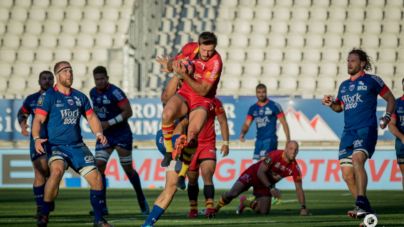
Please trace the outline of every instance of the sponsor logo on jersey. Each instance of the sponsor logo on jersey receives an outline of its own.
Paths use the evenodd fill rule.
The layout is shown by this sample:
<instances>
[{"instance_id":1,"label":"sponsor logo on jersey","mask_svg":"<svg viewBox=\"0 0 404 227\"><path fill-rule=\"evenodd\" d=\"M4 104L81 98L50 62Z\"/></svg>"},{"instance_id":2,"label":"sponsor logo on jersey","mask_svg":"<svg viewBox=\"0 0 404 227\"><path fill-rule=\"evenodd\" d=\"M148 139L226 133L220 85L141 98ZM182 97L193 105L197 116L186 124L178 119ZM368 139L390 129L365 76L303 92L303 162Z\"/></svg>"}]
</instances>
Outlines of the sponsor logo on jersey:
<instances>
[{"instance_id":1,"label":"sponsor logo on jersey","mask_svg":"<svg viewBox=\"0 0 404 227\"><path fill-rule=\"evenodd\" d=\"M201 64L202 70L204 70L205 66L205 64L204 63L200 61L196 61L195 63L197 63Z\"/></svg>"},{"instance_id":2,"label":"sponsor logo on jersey","mask_svg":"<svg viewBox=\"0 0 404 227\"><path fill-rule=\"evenodd\" d=\"M400 123L401 122L400 126L404 126L404 116L400 116L399 119Z\"/></svg>"},{"instance_id":3,"label":"sponsor logo on jersey","mask_svg":"<svg viewBox=\"0 0 404 227\"><path fill-rule=\"evenodd\" d=\"M214 68L210 77L209 78L210 81L214 81L215 80L215 76L218 74L219 68L219 62L218 60L214 60Z\"/></svg>"},{"instance_id":4,"label":"sponsor logo on jersey","mask_svg":"<svg viewBox=\"0 0 404 227\"><path fill-rule=\"evenodd\" d=\"M338 155L341 156L345 154L346 154L346 149L342 149L344 150L339 151Z\"/></svg>"},{"instance_id":5,"label":"sponsor logo on jersey","mask_svg":"<svg viewBox=\"0 0 404 227\"><path fill-rule=\"evenodd\" d=\"M367 90L367 86L365 86L363 81L359 81L358 83L359 85L357 89L358 91L361 90L365 90L363 91Z\"/></svg>"},{"instance_id":6,"label":"sponsor logo on jersey","mask_svg":"<svg viewBox=\"0 0 404 227\"><path fill-rule=\"evenodd\" d=\"M262 157L265 156L266 150L261 150L260 153L261 158Z\"/></svg>"},{"instance_id":7,"label":"sponsor logo on jersey","mask_svg":"<svg viewBox=\"0 0 404 227\"><path fill-rule=\"evenodd\" d=\"M404 164L404 158L398 158L397 160L398 164Z\"/></svg>"},{"instance_id":8,"label":"sponsor logo on jersey","mask_svg":"<svg viewBox=\"0 0 404 227\"><path fill-rule=\"evenodd\" d=\"M354 148L361 146L362 146L362 144L363 140L356 140L353 142Z\"/></svg>"},{"instance_id":9,"label":"sponsor logo on jersey","mask_svg":"<svg viewBox=\"0 0 404 227\"><path fill-rule=\"evenodd\" d=\"M250 174L243 174L240 178L242 179L248 183L251 179L252 178L248 175Z\"/></svg>"},{"instance_id":10,"label":"sponsor logo on jersey","mask_svg":"<svg viewBox=\"0 0 404 227\"><path fill-rule=\"evenodd\" d=\"M123 100L124 98L122 94L119 90L115 90L111 93L113 93L119 101Z\"/></svg>"},{"instance_id":11,"label":"sponsor logo on jersey","mask_svg":"<svg viewBox=\"0 0 404 227\"><path fill-rule=\"evenodd\" d=\"M78 97L74 96L75 101L76 99L76 104L77 106L81 106L81 101Z\"/></svg>"},{"instance_id":12,"label":"sponsor logo on jersey","mask_svg":"<svg viewBox=\"0 0 404 227\"><path fill-rule=\"evenodd\" d=\"M257 116L257 111L254 111L253 114L254 117Z\"/></svg>"},{"instance_id":13,"label":"sponsor logo on jersey","mask_svg":"<svg viewBox=\"0 0 404 227\"><path fill-rule=\"evenodd\" d=\"M65 109L60 111L61 113L61 118L64 119L64 124L76 124L77 120L78 118L79 120L80 114L79 109L72 111L69 109ZM72 101L73 103L73 100Z\"/></svg>"},{"instance_id":14,"label":"sponsor logo on jersey","mask_svg":"<svg viewBox=\"0 0 404 227\"><path fill-rule=\"evenodd\" d=\"M73 105L74 101L71 99L69 99L67 100L68 104Z\"/></svg>"},{"instance_id":15,"label":"sponsor logo on jersey","mask_svg":"<svg viewBox=\"0 0 404 227\"><path fill-rule=\"evenodd\" d=\"M52 155L61 155L66 157L68 156L64 153L60 151L52 151Z\"/></svg>"},{"instance_id":16,"label":"sponsor logo on jersey","mask_svg":"<svg viewBox=\"0 0 404 227\"><path fill-rule=\"evenodd\" d=\"M104 107L94 106L94 110L99 118L106 118L106 114L110 113L108 112L106 107L102 106Z\"/></svg>"},{"instance_id":17,"label":"sponsor logo on jersey","mask_svg":"<svg viewBox=\"0 0 404 227\"><path fill-rule=\"evenodd\" d=\"M280 169L282 170L280 171L284 171L286 167L282 165Z\"/></svg>"},{"instance_id":18,"label":"sponsor logo on jersey","mask_svg":"<svg viewBox=\"0 0 404 227\"><path fill-rule=\"evenodd\" d=\"M352 91L354 90L355 86L354 84L353 84L349 86L349 90Z\"/></svg>"},{"instance_id":19,"label":"sponsor logo on jersey","mask_svg":"<svg viewBox=\"0 0 404 227\"><path fill-rule=\"evenodd\" d=\"M265 115L271 115L272 114L272 110L268 107L266 107L265 110Z\"/></svg>"},{"instance_id":20,"label":"sponsor logo on jersey","mask_svg":"<svg viewBox=\"0 0 404 227\"><path fill-rule=\"evenodd\" d=\"M93 163L94 161L94 157L91 155L87 156L84 157L85 163Z\"/></svg>"},{"instance_id":21,"label":"sponsor logo on jersey","mask_svg":"<svg viewBox=\"0 0 404 227\"><path fill-rule=\"evenodd\" d=\"M404 111L402 107L398 107L400 108L396 111L399 113L404 113Z\"/></svg>"},{"instance_id":22,"label":"sponsor logo on jersey","mask_svg":"<svg viewBox=\"0 0 404 227\"><path fill-rule=\"evenodd\" d=\"M372 75L371 78L373 78L382 88L385 84L381 78L375 75Z\"/></svg>"},{"instance_id":23,"label":"sponsor logo on jersey","mask_svg":"<svg viewBox=\"0 0 404 227\"><path fill-rule=\"evenodd\" d=\"M57 107L63 107L64 106L64 102L63 104L61 100L57 100L57 103L54 105Z\"/></svg>"},{"instance_id":24,"label":"sponsor logo on jersey","mask_svg":"<svg viewBox=\"0 0 404 227\"><path fill-rule=\"evenodd\" d=\"M277 168L281 165L280 164L278 161L275 165L275 168Z\"/></svg>"},{"instance_id":25,"label":"sponsor logo on jersey","mask_svg":"<svg viewBox=\"0 0 404 227\"><path fill-rule=\"evenodd\" d=\"M257 128L265 127L270 121L268 118L268 116L263 116L265 117L259 117L255 118L257 126Z\"/></svg>"},{"instance_id":26,"label":"sponsor logo on jersey","mask_svg":"<svg viewBox=\"0 0 404 227\"><path fill-rule=\"evenodd\" d=\"M346 91L345 89L347 88L344 86L342 87L340 92L343 93L347 92Z\"/></svg>"},{"instance_id":27,"label":"sponsor logo on jersey","mask_svg":"<svg viewBox=\"0 0 404 227\"><path fill-rule=\"evenodd\" d=\"M342 100L344 104L344 110L352 109L357 107L359 101L360 102L364 102L361 99L361 95L358 94L360 93L356 93L356 94L352 96L348 95L342 96Z\"/></svg>"},{"instance_id":28,"label":"sponsor logo on jersey","mask_svg":"<svg viewBox=\"0 0 404 227\"><path fill-rule=\"evenodd\" d=\"M33 100L30 105L31 107L35 107L36 106L36 102L37 101Z\"/></svg>"},{"instance_id":29,"label":"sponsor logo on jersey","mask_svg":"<svg viewBox=\"0 0 404 227\"><path fill-rule=\"evenodd\" d=\"M110 104L111 103L110 100L109 101L106 95L104 95L103 98L103 104Z\"/></svg>"},{"instance_id":30,"label":"sponsor logo on jersey","mask_svg":"<svg viewBox=\"0 0 404 227\"><path fill-rule=\"evenodd\" d=\"M44 97L40 97L38 100L37 104L38 106L42 106L43 104Z\"/></svg>"}]
</instances>

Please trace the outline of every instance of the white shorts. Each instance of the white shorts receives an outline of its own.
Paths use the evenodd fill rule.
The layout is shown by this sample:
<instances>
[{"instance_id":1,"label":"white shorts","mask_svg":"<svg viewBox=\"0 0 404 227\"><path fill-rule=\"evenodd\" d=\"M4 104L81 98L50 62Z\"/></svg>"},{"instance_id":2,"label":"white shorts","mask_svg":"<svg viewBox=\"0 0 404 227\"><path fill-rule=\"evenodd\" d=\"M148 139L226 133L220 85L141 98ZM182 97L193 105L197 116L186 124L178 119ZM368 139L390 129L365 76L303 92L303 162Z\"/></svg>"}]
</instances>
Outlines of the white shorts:
<instances>
[{"instance_id":1,"label":"white shorts","mask_svg":"<svg viewBox=\"0 0 404 227\"><path fill-rule=\"evenodd\" d=\"M166 168L166 171L170 171L174 170L178 173L179 173L182 167L182 161L178 160L178 161L173 160L169 163L171 164Z\"/></svg>"}]
</instances>

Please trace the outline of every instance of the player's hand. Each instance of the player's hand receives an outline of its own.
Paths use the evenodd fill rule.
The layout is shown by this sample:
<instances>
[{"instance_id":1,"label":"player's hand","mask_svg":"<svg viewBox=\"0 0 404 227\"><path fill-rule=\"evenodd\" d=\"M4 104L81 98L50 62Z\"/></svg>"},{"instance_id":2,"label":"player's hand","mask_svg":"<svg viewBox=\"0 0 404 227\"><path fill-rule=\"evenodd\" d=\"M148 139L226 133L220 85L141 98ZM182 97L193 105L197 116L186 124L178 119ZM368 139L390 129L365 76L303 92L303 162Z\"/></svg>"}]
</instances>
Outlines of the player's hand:
<instances>
[{"instance_id":1,"label":"player's hand","mask_svg":"<svg viewBox=\"0 0 404 227\"><path fill-rule=\"evenodd\" d=\"M245 134L241 134L239 138L241 142L245 142L244 138Z\"/></svg>"},{"instance_id":2,"label":"player's hand","mask_svg":"<svg viewBox=\"0 0 404 227\"><path fill-rule=\"evenodd\" d=\"M227 156L229 153L229 146L227 145L222 145L221 152L220 153L222 156L223 157Z\"/></svg>"},{"instance_id":3,"label":"player's hand","mask_svg":"<svg viewBox=\"0 0 404 227\"><path fill-rule=\"evenodd\" d=\"M313 215L306 209L301 209L300 215Z\"/></svg>"},{"instance_id":4,"label":"player's hand","mask_svg":"<svg viewBox=\"0 0 404 227\"><path fill-rule=\"evenodd\" d=\"M100 141L100 142L104 147L106 145L108 141L107 142L107 138L103 135L98 135L96 138L96 140Z\"/></svg>"},{"instance_id":5,"label":"player's hand","mask_svg":"<svg viewBox=\"0 0 404 227\"><path fill-rule=\"evenodd\" d=\"M333 102L333 97L330 95L324 95L324 98L322 100L322 104L321 102L322 105L331 106Z\"/></svg>"},{"instance_id":6,"label":"player's hand","mask_svg":"<svg viewBox=\"0 0 404 227\"><path fill-rule=\"evenodd\" d=\"M282 195L280 190L275 188L276 189L274 189L270 191L272 195L273 196L274 196L280 199L282 198Z\"/></svg>"},{"instance_id":7,"label":"player's hand","mask_svg":"<svg viewBox=\"0 0 404 227\"><path fill-rule=\"evenodd\" d=\"M29 137L29 133L27 129L29 128L29 125L24 123L22 123L21 126L21 131L22 135L27 137L28 135Z\"/></svg>"},{"instance_id":8,"label":"player's hand","mask_svg":"<svg viewBox=\"0 0 404 227\"><path fill-rule=\"evenodd\" d=\"M172 73L168 70L168 65L167 67L168 62L170 59L169 55L167 55L167 59L163 54L161 55L162 57L163 58L157 57L156 61L160 63L162 65L163 65L164 68L162 69L160 69L160 71L168 73Z\"/></svg>"},{"instance_id":9,"label":"player's hand","mask_svg":"<svg viewBox=\"0 0 404 227\"><path fill-rule=\"evenodd\" d=\"M381 121L380 127L381 129L385 129L388 123L388 121L385 117L381 117L379 120Z\"/></svg>"},{"instance_id":10,"label":"player's hand","mask_svg":"<svg viewBox=\"0 0 404 227\"><path fill-rule=\"evenodd\" d=\"M45 154L45 151L42 145L42 143L46 142L48 140L46 139L37 139L35 142L35 149L38 154Z\"/></svg>"},{"instance_id":11,"label":"player's hand","mask_svg":"<svg viewBox=\"0 0 404 227\"><path fill-rule=\"evenodd\" d=\"M173 70L183 78L188 76L186 67L185 66L181 61L173 61Z\"/></svg>"},{"instance_id":12,"label":"player's hand","mask_svg":"<svg viewBox=\"0 0 404 227\"><path fill-rule=\"evenodd\" d=\"M101 124L103 130L105 130L110 127L110 125L108 121L102 121Z\"/></svg>"}]
</instances>

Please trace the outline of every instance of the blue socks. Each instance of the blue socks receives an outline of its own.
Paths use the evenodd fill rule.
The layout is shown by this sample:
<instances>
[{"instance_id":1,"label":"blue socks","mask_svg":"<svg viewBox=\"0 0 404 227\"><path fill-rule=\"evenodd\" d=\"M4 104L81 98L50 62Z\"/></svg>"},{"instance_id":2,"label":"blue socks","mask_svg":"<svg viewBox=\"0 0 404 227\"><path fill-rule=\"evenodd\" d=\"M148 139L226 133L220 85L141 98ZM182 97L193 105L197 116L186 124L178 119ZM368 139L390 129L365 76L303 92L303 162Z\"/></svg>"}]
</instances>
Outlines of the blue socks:
<instances>
[{"instance_id":1,"label":"blue socks","mask_svg":"<svg viewBox=\"0 0 404 227\"><path fill-rule=\"evenodd\" d=\"M37 206L41 206L43 202L44 198L44 194L45 184L44 185L37 187L33 187L33 191L34 193L35 199Z\"/></svg>"},{"instance_id":2,"label":"blue socks","mask_svg":"<svg viewBox=\"0 0 404 227\"><path fill-rule=\"evenodd\" d=\"M165 211L165 210L160 207L156 205L154 205L152 210L150 214L147 218L143 226L150 226L157 222L161 216Z\"/></svg>"},{"instance_id":3,"label":"blue socks","mask_svg":"<svg viewBox=\"0 0 404 227\"><path fill-rule=\"evenodd\" d=\"M94 190L90 189L90 201L94 211L94 217L95 215L94 222L97 223L103 220L103 209L105 201L105 195L103 191L104 190Z\"/></svg>"},{"instance_id":4,"label":"blue socks","mask_svg":"<svg viewBox=\"0 0 404 227\"><path fill-rule=\"evenodd\" d=\"M363 209L367 212L371 212L372 210L370 204L370 203L367 198L368 197L362 196L357 196L356 206L357 206Z\"/></svg>"},{"instance_id":5,"label":"blue socks","mask_svg":"<svg viewBox=\"0 0 404 227\"><path fill-rule=\"evenodd\" d=\"M106 189L107 185L106 182L106 178L105 174L101 174L103 186L103 191L102 189L104 196L104 201L105 199L104 203L104 207L107 207L106 202Z\"/></svg>"},{"instance_id":6,"label":"blue socks","mask_svg":"<svg viewBox=\"0 0 404 227\"><path fill-rule=\"evenodd\" d=\"M136 192L138 202L141 207L142 210L146 210L145 205L144 200L145 202L145 197L142 190L141 185L141 183L137 171L135 171L135 174L130 178L129 179L134 188Z\"/></svg>"},{"instance_id":7,"label":"blue socks","mask_svg":"<svg viewBox=\"0 0 404 227\"><path fill-rule=\"evenodd\" d=\"M43 201L42 206L42 213L47 214L51 213L50 212L50 208L53 203L54 202L49 202Z\"/></svg>"}]
</instances>

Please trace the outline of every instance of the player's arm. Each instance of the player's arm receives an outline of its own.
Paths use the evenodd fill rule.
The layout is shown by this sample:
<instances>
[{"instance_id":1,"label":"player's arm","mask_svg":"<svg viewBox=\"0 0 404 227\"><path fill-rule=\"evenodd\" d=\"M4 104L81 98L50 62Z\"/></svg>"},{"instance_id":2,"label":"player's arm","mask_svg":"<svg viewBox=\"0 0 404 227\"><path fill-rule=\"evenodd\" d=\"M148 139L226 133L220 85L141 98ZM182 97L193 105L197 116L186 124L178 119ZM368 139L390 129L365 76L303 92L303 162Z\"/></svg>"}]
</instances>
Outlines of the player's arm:
<instances>
[{"instance_id":1,"label":"player's arm","mask_svg":"<svg viewBox=\"0 0 404 227\"><path fill-rule=\"evenodd\" d=\"M271 163L272 165L272 160L268 155L263 162L261 164L258 170L257 175L263 185L265 185L270 191L272 195L277 197L279 198L283 197L282 196L279 190L275 188L275 185L272 185L269 180L266 173L269 172L270 168Z\"/></svg>"},{"instance_id":2,"label":"player's arm","mask_svg":"<svg viewBox=\"0 0 404 227\"><path fill-rule=\"evenodd\" d=\"M32 128L31 130L32 136L34 140L36 152L40 154L44 154L45 152L41 144L46 141L48 140L46 139L41 139L40 136L41 129L42 125L45 121L47 117L46 115L38 113L38 108L36 111L35 117L32 124Z\"/></svg>"},{"instance_id":3,"label":"player's arm","mask_svg":"<svg viewBox=\"0 0 404 227\"><path fill-rule=\"evenodd\" d=\"M167 85L165 92L161 95L161 100L163 104L167 104L168 100L176 93L180 79L175 76L173 76Z\"/></svg>"},{"instance_id":4,"label":"player's arm","mask_svg":"<svg viewBox=\"0 0 404 227\"><path fill-rule=\"evenodd\" d=\"M290 140L290 134L288 125L286 120L285 115L283 115L278 118L283 127L286 137L286 145Z\"/></svg>"},{"instance_id":5,"label":"player's arm","mask_svg":"<svg viewBox=\"0 0 404 227\"><path fill-rule=\"evenodd\" d=\"M239 138L241 142L245 142L244 137L245 135L248 131L252 123L253 119L252 117L248 116L247 117L242 127L240 136Z\"/></svg>"},{"instance_id":6,"label":"player's arm","mask_svg":"<svg viewBox=\"0 0 404 227\"><path fill-rule=\"evenodd\" d=\"M228 155L229 151L229 131L227 119L226 113L222 113L222 114L216 116L220 125L222 137L223 139L223 144L221 149L221 153L223 156L224 157Z\"/></svg>"},{"instance_id":7,"label":"player's arm","mask_svg":"<svg viewBox=\"0 0 404 227\"><path fill-rule=\"evenodd\" d=\"M178 73L189 85L195 92L201 96L206 96L213 87L213 83L206 82L205 80L201 80L203 81L200 83L187 74L187 70L184 64L178 61L175 61L172 63L174 71Z\"/></svg>"},{"instance_id":8,"label":"player's arm","mask_svg":"<svg viewBox=\"0 0 404 227\"><path fill-rule=\"evenodd\" d=\"M390 90L387 90L381 97L385 100L387 101L386 112L385 116L382 117L378 120L380 120L384 123L380 124L381 129L384 129L390 121L391 119L392 114L395 109L396 105L396 100L394 96L391 92Z\"/></svg>"},{"instance_id":9,"label":"player's arm","mask_svg":"<svg viewBox=\"0 0 404 227\"><path fill-rule=\"evenodd\" d=\"M106 145L107 141L106 137L103 134L103 132L101 124L98 118L91 108L89 113L87 110L86 118L89 124L92 131L96 136L96 139L100 141L104 147Z\"/></svg>"},{"instance_id":10,"label":"player's arm","mask_svg":"<svg viewBox=\"0 0 404 227\"><path fill-rule=\"evenodd\" d=\"M404 144L404 134L400 132L400 131L397 126L397 121L396 116L397 115L393 114L391 120L388 124L389 131L396 137L402 141Z\"/></svg>"},{"instance_id":11,"label":"player's arm","mask_svg":"<svg viewBox=\"0 0 404 227\"><path fill-rule=\"evenodd\" d=\"M344 106L343 104L340 100L336 99L337 100L333 100L333 97L330 95L324 95L324 97L321 104L324 105L329 106L333 111L338 113L343 111L344 110Z\"/></svg>"},{"instance_id":12,"label":"player's arm","mask_svg":"<svg viewBox=\"0 0 404 227\"><path fill-rule=\"evenodd\" d=\"M309 213L306 207L305 196L302 186L302 183L295 183L296 191L298 199L299 202L301 206L301 210L300 215L309 215Z\"/></svg>"},{"instance_id":13,"label":"player's arm","mask_svg":"<svg viewBox=\"0 0 404 227\"><path fill-rule=\"evenodd\" d=\"M30 112L28 111L22 106L19 110L17 114L18 121L21 128L21 131L22 135L27 136L29 136L29 133L27 129L29 128L29 125L27 124L27 120L30 114Z\"/></svg>"}]
</instances>

